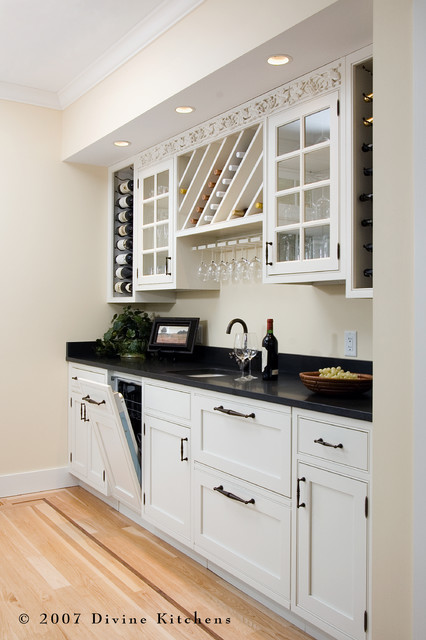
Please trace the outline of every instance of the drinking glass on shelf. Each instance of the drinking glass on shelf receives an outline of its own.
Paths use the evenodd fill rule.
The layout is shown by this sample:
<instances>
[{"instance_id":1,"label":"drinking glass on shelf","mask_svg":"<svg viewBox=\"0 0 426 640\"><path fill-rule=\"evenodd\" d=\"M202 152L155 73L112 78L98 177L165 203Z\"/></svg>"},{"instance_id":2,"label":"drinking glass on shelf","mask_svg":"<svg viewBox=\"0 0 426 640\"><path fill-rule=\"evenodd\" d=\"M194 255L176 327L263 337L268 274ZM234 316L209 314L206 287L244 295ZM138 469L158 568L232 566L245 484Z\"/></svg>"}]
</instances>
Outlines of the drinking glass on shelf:
<instances>
[{"instance_id":1,"label":"drinking glass on shelf","mask_svg":"<svg viewBox=\"0 0 426 640\"><path fill-rule=\"evenodd\" d=\"M247 380L252 380L257 378L251 374L251 364L252 360L256 355L258 351L258 343L257 334L250 332L243 334L245 337L244 347L244 351L247 359L249 363L249 368L248 375L244 378Z\"/></svg>"},{"instance_id":2,"label":"drinking glass on shelf","mask_svg":"<svg viewBox=\"0 0 426 640\"><path fill-rule=\"evenodd\" d=\"M261 262L257 256L255 255L253 259L250 261L249 266L250 279L254 282L261 282L262 278L262 266Z\"/></svg>"},{"instance_id":3,"label":"drinking glass on shelf","mask_svg":"<svg viewBox=\"0 0 426 640\"><path fill-rule=\"evenodd\" d=\"M246 344L247 344L246 340L247 334L245 333L236 333L234 341L234 353L238 361L241 371L241 376L234 380L238 382L243 382L248 379L244 376L244 369L247 358Z\"/></svg>"}]
</instances>

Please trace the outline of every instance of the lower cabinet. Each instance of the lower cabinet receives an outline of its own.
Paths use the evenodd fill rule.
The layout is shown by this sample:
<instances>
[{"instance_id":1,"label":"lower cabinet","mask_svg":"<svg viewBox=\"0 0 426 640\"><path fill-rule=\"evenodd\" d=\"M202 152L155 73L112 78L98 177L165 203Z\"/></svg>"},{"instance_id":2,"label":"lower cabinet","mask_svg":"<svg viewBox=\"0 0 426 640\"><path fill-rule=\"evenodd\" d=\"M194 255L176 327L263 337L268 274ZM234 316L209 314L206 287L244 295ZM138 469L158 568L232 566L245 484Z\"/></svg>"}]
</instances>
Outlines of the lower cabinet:
<instances>
[{"instance_id":1,"label":"lower cabinet","mask_svg":"<svg viewBox=\"0 0 426 640\"><path fill-rule=\"evenodd\" d=\"M143 495L143 515L150 522L172 536L188 544L191 537L191 503L190 499L191 488L190 428L176 424L155 416L145 415L144 428L144 455L145 465Z\"/></svg>"},{"instance_id":2,"label":"lower cabinet","mask_svg":"<svg viewBox=\"0 0 426 640\"><path fill-rule=\"evenodd\" d=\"M71 396L70 419L70 471L75 475L91 486L105 495L109 494L104 465L97 441L90 421L87 416L86 408L85 404L78 395L74 394Z\"/></svg>"},{"instance_id":3,"label":"lower cabinet","mask_svg":"<svg viewBox=\"0 0 426 640\"><path fill-rule=\"evenodd\" d=\"M295 493L293 501L293 596L292 609L299 615L340 640L366 640L368 627L368 543L369 443L370 433L358 422L298 410L294 412L295 456Z\"/></svg>"},{"instance_id":4,"label":"lower cabinet","mask_svg":"<svg viewBox=\"0 0 426 640\"><path fill-rule=\"evenodd\" d=\"M288 607L290 602L290 552L291 512L290 501L282 496L221 472L196 464L194 471L194 512L195 528L194 535L195 549L213 562L280 604Z\"/></svg>"}]
</instances>

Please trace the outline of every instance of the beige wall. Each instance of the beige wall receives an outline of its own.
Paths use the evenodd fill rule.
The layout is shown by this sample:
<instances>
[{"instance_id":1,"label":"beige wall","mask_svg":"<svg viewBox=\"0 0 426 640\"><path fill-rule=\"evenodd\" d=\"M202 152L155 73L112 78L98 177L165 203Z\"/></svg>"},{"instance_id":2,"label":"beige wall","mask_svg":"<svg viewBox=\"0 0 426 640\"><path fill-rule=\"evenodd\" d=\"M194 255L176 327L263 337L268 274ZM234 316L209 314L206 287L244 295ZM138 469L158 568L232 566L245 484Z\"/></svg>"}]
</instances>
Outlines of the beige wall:
<instances>
[{"instance_id":1,"label":"beige wall","mask_svg":"<svg viewBox=\"0 0 426 640\"><path fill-rule=\"evenodd\" d=\"M67 165L60 162L61 112L0 100L0 136L1 142L0 171L2 190L0 249L3 271L0 323L0 388L1 424L0 475L63 466L67 461L67 371L65 361L65 341L97 337L98 329L112 315L105 303L106 225L105 220L107 191L105 170L89 167Z\"/></svg>"},{"instance_id":2,"label":"beige wall","mask_svg":"<svg viewBox=\"0 0 426 640\"><path fill-rule=\"evenodd\" d=\"M260 12L258 0L205 0L198 8L65 110L62 157L67 158L158 104L240 56L331 4L332 0L305 0L299 3L292 0L263 0Z\"/></svg>"},{"instance_id":3,"label":"beige wall","mask_svg":"<svg viewBox=\"0 0 426 640\"><path fill-rule=\"evenodd\" d=\"M373 317L375 382L374 389L373 514L373 640L411 640L412 592L412 529L413 361L413 239L412 90L412 0L375 0L374 5L374 203L374 279L375 293Z\"/></svg>"},{"instance_id":4,"label":"beige wall","mask_svg":"<svg viewBox=\"0 0 426 640\"><path fill-rule=\"evenodd\" d=\"M240 317L247 322L249 330L257 333L259 340L266 334L266 319L270 317L274 318L274 330L278 340L280 352L340 357L344 357L344 330L350 329L358 331L358 358L354 358L353 370L356 370L356 359L371 359L372 355L371 324L372 320L372 300L345 299L344 285L241 285L224 285L220 293L203 292L189 293L179 293L176 304L163 306L155 310L157 314L195 316L206 322L207 331L204 343L214 346L233 347L233 337L225 334L226 325L233 317Z\"/></svg>"}]
</instances>

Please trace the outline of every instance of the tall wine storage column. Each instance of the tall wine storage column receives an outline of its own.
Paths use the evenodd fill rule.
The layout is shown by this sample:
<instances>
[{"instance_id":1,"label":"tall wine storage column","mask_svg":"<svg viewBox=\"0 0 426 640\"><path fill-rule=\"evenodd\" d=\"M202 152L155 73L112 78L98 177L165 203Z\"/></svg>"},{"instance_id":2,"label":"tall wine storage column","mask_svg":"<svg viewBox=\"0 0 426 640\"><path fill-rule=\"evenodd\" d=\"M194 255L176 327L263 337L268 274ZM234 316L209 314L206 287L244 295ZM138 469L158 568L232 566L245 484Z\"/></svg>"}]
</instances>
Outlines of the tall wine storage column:
<instances>
[{"instance_id":1,"label":"tall wine storage column","mask_svg":"<svg viewBox=\"0 0 426 640\"><path fill-rule=\"evenodd\" d=\"M347 110L348 132L346 148L348 167L348 193L347 208L350 213L348 229L348 246L351 257L348 272L346 292L348 297L357 297L368 298L373 296L373 131L374 127L373 108L373 59L371 53L371 46L348 57L347 68L348 85L347 98Z\"/></svg>"},{"instance_id":2,"label":"tall wine storage column","mask_svg":"<svg viewBox=\"0 0 426 640\"><path fill-rule=\"evenodd\" d=\"M113 236L114 250L114 258L112 266L113 271L112 275L113 283L113 295L124 300L132 297L133 291L133 164L116 172L113 177L114 185L114 232Z\"/></svg>"}]
</instances>

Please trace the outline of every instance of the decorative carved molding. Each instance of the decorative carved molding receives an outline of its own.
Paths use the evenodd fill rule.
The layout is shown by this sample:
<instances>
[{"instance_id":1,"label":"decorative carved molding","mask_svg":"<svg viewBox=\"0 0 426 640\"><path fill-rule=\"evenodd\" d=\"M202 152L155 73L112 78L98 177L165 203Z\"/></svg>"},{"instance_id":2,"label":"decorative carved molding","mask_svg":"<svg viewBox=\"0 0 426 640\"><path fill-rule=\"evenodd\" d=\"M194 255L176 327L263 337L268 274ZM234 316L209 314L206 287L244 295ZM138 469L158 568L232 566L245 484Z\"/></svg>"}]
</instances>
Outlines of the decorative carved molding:
<instances>
[{"instance_id":1,"label":"decorative carved molding","mask_svg":"<svg viewBox=\"0 0 426 640\"><path fill-rule=\"evenodd\" d=\"M247 127L258 122L276 111L333 90L341 86L343 61L339 60L331 65L324 67L284 85L197 126L175 137L169 139L148 149L137 156L137 168L147 167L177 153L183 152L207 143L221 136Z\"/></svg>"}]
</instances>

